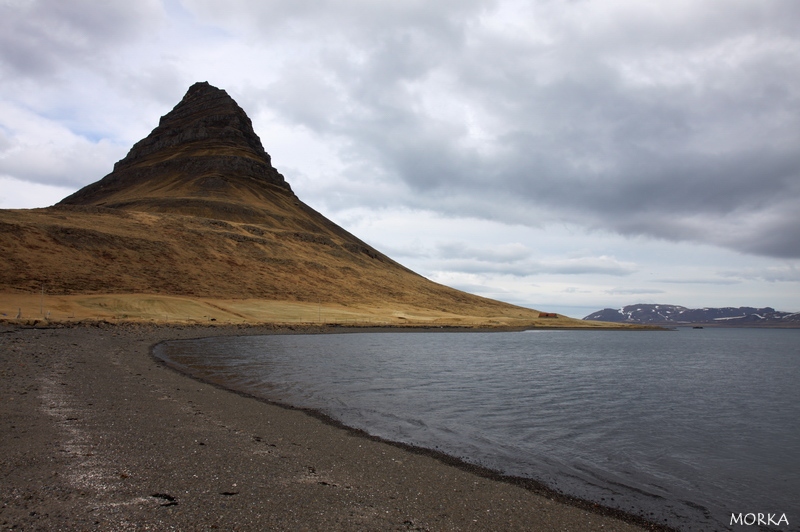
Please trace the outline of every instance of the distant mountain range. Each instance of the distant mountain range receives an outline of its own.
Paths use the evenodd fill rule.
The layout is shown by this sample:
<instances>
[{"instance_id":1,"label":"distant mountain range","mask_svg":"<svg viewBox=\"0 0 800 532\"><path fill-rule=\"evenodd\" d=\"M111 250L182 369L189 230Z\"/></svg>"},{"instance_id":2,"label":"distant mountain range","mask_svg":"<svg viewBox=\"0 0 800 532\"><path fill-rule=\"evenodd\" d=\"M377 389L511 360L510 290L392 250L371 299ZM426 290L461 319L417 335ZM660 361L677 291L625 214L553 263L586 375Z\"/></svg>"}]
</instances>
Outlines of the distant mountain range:
<instances>
[{"instance_id":1,"label":"distant mountain range","mask_svg":"<svg viewBox=\"0 0 800 532\"><path fill-rule=\"evenodd\" d=\"M675 305L653 304L636 304L617 309L606 308L586 316L583 320L623 323L658 325L700 325L739 326L800 327L800 313L781 312L769 307L762 308L742 307L709 308L693 309Z\"/></svg>"}]
</instances>

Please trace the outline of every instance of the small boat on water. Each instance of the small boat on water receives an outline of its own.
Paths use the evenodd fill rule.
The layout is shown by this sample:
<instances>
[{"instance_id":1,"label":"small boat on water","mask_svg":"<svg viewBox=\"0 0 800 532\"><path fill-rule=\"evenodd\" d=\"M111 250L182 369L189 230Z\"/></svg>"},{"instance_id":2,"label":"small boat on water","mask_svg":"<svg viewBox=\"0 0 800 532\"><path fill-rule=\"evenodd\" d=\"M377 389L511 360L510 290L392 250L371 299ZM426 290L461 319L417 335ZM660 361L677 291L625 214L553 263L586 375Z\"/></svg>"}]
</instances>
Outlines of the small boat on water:
<instances>
[{"instance_id":1,"label":"small boat on water","mask_svg":"<svg viewBox=\"0 0 800 532\"><path fill-rule=\"evenodd\" d=\"M703 329L703 327L701 326L694 326L691 328L696 329Z\"/></svg>"}]
</instances>

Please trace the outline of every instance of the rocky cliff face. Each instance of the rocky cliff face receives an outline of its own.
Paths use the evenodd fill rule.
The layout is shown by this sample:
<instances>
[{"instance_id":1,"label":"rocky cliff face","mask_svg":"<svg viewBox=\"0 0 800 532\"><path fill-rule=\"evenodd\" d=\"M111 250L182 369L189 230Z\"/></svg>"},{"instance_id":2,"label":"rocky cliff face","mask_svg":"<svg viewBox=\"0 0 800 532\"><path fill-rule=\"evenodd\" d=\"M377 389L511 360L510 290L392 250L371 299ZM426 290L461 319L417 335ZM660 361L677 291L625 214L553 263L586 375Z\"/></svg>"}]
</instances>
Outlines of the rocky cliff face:
<instances>
[{"instance_id":1,"label":"rocky cliff face","mask_svg":"<svg viewBox=\"0 0 800 532\"><path fill-rule=\"evenodd\" d=\"M271 162L252 126L251 120L232 98L225 91L212 86L206 82L198 82L191 86L184 97L171 112L161 118L159 124L149 136L134 145L127 156L116 164L114 170L120 170L137 165L160 152L194 144L201 145L209 141L213 141L216 147L226 146L242 149L271 169ZM275 184L284 185L283 178L279 174L271 176Z\"/></svg>"},{"instance_id":2,"label":"rocky cliff face","mask_svg":"<svg viewBox=\"0 0 800 532\"><path fill-rule=\"evenodd\" d=\"M237 210L234 204L257 206L261 202L273 203L275 195L293 197L290 186L272 164L252 126L251 119L225 91L203 82L192 85L180 103L170 112L161 118L159 125L144 139L136 143L125 158L115 164L113 172L63 200L59 205L89 205L136 210L167 212L185 211L189 214L228 218ZM253 218L245 213L240 211L238 218Z\"/></svg>"}]
</instances>

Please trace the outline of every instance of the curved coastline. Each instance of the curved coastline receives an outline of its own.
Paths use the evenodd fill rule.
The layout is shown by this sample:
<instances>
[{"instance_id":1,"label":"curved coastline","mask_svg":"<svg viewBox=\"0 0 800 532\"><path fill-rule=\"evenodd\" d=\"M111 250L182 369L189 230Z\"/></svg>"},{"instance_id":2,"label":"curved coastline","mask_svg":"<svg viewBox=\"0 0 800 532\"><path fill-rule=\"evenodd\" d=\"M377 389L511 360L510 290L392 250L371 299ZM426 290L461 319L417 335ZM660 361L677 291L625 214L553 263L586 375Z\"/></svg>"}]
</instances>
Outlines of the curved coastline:
<instances>
[{"instance_id":1,"label":"curved coastline","mask_svg":"<svg viewBox=\"0 0 800 532\"><path fill-rule=\"evenodd\" d=\"M675 528L648 520L641 516L564 493L548 486L542 482L532 478L505 474L490 468L478 465L437 450L379 437L364 430L352 427L318 409L296 406L289 403L268 399L228 385L203 378L192 373L190 369L169 360L156 354L156 347L173 339L166 339L150 347L150 353L154 360L179 374L229 392L283 409L301 412L339 430L343 430L357 437L392 446L413 454L430 457L446 465L483 478L520 487L530 492L559 503L642 527L647 530L670 532L677 532ZM275 329L265 332L248 333L234 336L250 336L274 334L346 334L392 332L505 332L529 330L522 328L480 329L474 328L440 327L327 327L311 326ZM219 335L198 336L196 339L212 338ZM670 330L659 327L654 327L649 330Z\"/></svg>"},{"instance_id":2,"label":"curved coastline","mask_svg":"<svg viewBox=\"0 0 800 532\"><path fill-rule=\"evenodd\" d=\"M386 441L345 426L319 412L273 403L193 378L162 363L152 355L152 348L162 341L217 336L346 332L343 328L196 327L84 324L70 327L36 328L3 327L0 331L0 370L5 386L0 392L0 472L0 489L4 494L0 522L5 528L80 530L118 529L128 527L189 529L468 530L643 530L671 530L637 516L557 493L530 479L508 477L433 450Z\"/></svg>"}]
</instances>

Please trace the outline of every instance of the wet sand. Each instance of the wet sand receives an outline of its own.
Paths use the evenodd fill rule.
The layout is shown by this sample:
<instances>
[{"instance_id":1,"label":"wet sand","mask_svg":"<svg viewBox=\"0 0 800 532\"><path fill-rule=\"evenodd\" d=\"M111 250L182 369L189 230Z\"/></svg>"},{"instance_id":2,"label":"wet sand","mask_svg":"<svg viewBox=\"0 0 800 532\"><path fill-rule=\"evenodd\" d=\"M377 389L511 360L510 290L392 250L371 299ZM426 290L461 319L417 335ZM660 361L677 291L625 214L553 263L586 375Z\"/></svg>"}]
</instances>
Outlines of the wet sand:
<instances>
[{"instance_id":1,"label":"wet sand","mask_svg":"<svg viewBox=\"0 0 800 532\"><path fill-rule=\"evenodd\" d=\"M373 439L307 412L271 404L191 379L153 360L150 347L166 339L227 335L285 333L291 330L106 325L47 329L0 327L0 524L3 529L46 530L577 530L629 531L656 528L632 517L552 493L531 482L507 479L442 456Z\"/></svg>"}]
</instances>

